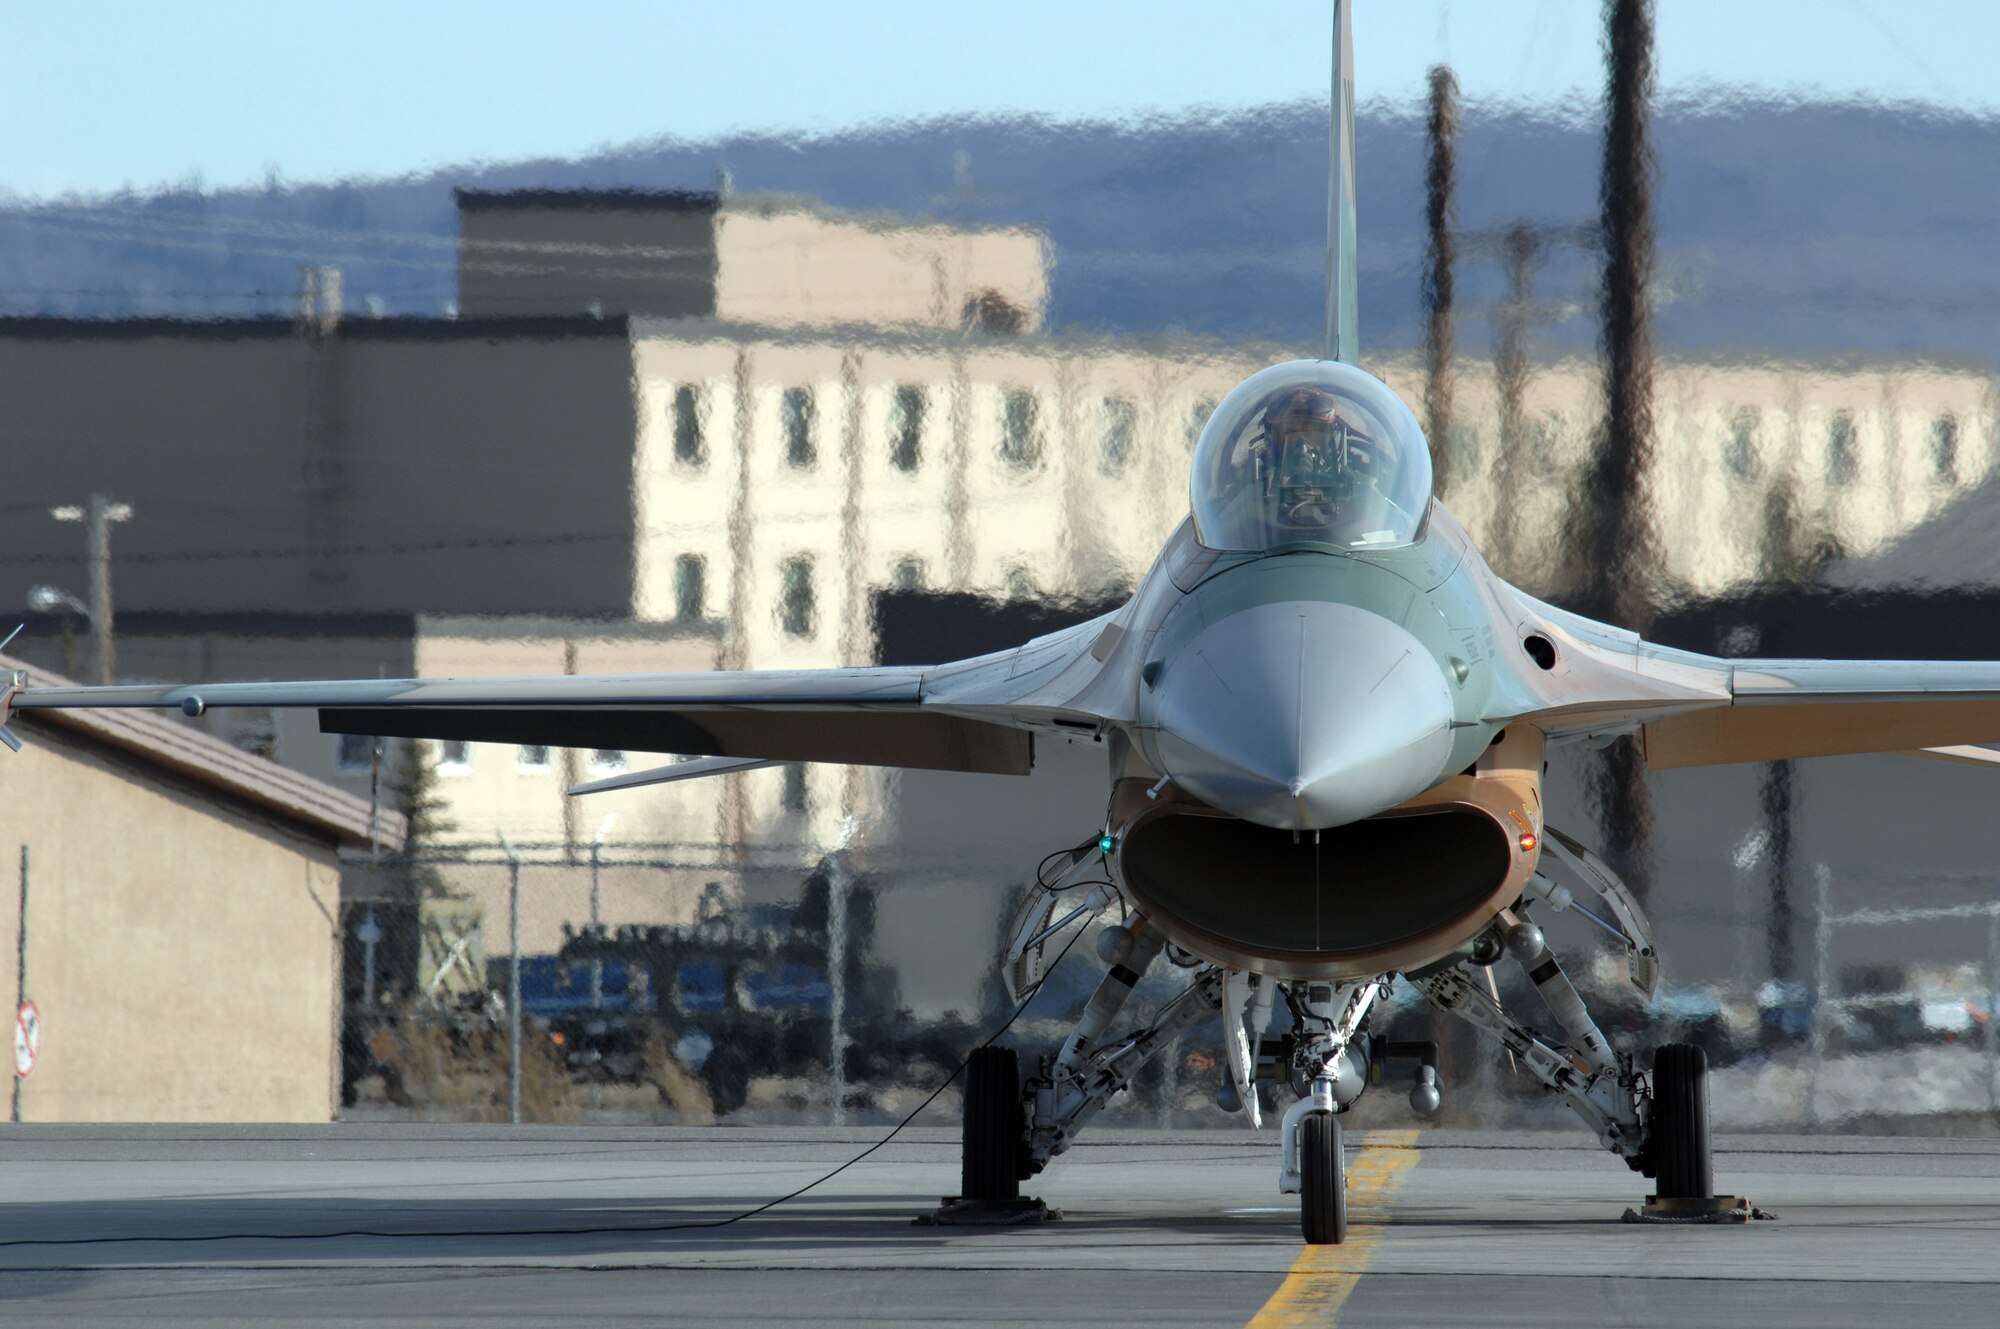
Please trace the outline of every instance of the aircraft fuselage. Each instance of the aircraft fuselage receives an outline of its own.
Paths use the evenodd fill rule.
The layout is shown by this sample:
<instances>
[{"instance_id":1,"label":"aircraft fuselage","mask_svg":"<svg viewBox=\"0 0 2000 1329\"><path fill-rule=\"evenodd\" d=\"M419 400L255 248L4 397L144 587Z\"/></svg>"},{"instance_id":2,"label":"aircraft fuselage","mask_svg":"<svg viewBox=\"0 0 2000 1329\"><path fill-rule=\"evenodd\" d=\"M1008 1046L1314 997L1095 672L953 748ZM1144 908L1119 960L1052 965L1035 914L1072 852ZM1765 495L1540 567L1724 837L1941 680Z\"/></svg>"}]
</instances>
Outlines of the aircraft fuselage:
<instances>
[{"instance_id":1,"label":"aircraft fuselage","mask_svg":"<svg viewBox=\"0 0 2000 1329\"><path fill-rule=\"evenodd\" d=\"M1536 863L1541 829L1541 734L1526 726L1508 732L1485 719L1498 672L1518 666L1496 658L1490 575L1441 508L1421 541L1400 550L1362 554L1308 551L1216 558L1197 570L1171 549L1147 580L1168 579L1174 589L1153 598L1155 626L1137 677L1136 723L1114 751L1111 859L1123 885L1178 945L1224 964L1290 978L1340 979L1420 966L1454 952L1519 894Z\"/></svg>"}]
</instances>

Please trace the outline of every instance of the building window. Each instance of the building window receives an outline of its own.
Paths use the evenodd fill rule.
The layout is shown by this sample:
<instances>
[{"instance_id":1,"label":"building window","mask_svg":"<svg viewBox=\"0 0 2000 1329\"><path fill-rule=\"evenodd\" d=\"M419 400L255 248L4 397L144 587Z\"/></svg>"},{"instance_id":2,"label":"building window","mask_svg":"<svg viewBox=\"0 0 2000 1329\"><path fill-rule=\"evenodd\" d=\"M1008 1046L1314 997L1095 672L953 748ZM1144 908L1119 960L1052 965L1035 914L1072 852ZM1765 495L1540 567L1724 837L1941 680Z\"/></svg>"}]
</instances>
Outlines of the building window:
<instances>
[{"instance_id":1,"label":"building window","mask_svg":"<svg viewBox=\"0 0 2000 1329\"><path fill-rule=\"evenodd\" d=\"M692 466L702 466L706 461L701 425L701 414L698 390L689 384L677 387L674 397L672 415L675 461Z\"/></svg>"},{"instance_id":2,"label":"building window","mask_svg":"<svg viewBox=\"0 0 2000 1329\"><path fill-rule=\"evenodd\" d=\"M524 773L539 773L549 771L551 764L551 751L549 745L533 744L526 744L518 746L516 761L517 771Z\"/></svg>"},{"instance_id":3,"label":"building window","mask_svg":"<svg viewBox=\"0 0 2000 1329\"><path fill-rule=\"evenodd\" d=\"M1102 404L1104 427L1100 446L1099 469L1101 474L1109 476L1121 474L1130 463L1136 426L1136 409L1132 402L1118 398L1105 398Z\"/></svg>"},{"instance_id":4,"label":"building window","mask_svg":"<svg viewBox=\"0 0 2000 1329\"><path fill-rule=\"evenodd\" d=\"M335 764L338 771L348 774L364 773L374 769L376 737L365 735L344 734L336 736Z\"/></svg>"},{"instance_id":5,"label":"building window","mask_svg":"<svg viewBox=\"0 0 2000 1329\"><path fill-rule=\"evenodd\" d=\"M1017 335L1025 330L1027 320L1025 312L994 290L983 290L966 301L963 310L963 323L968 329L994 335Z\"/></svg>"},{"instance_id":6,"label":"building window","mask_svg":"<svg viewBox=\"0 0 2000 1329\"><path fill-rule=\"evenodd\" d=\"M781 598L779 608L780 623L784 631L793 636L808 637L813 634L816 616L816 603L812 577L813 563L811 557L801 555L786 560L781 566Z\"/></svg>"},{"instance_id":7,"label":"building window","mask_svg":"<svg viewBox=\"0 0 2000 1329\"><path fill-rule=\"evenodd\" d=\"M1192 404L1189 410L1185 434L1185 445L1189 451L1193 450L1208 420L1215 410L1216 402L1211 399L1201 399Z\"/></svg>"},{"instance_id":8,"label":"building window","mask_svg":"<svg viewBox=\"0 0 2000 1329\"><path fill-rule=\"evenodd\" d=\"M1561 472L1561 461L1573 453L1567 442L1572 436L1572 416L1552 410L1535 414L1524 421L1526 445L1525 466L1527 473L1538 480L1554 482Z\"/></svg>"},{"instance_id":9,"label":"building window","mask_svg":"<svg viewBox=\"0 0 2000 1329\"><path fill-rule=\"evenodd\" d=\"M811 469L817 460L814 435L815 413L813 398L810 389L802 387L785 389L781 402L781 422L785 440L787 464L797 469Z\"/></svg>"},{"instance_id":10,"label":"building window","mask_svg":"<svg viewBox=\"0 0 2000 1329\"><path fill-rule=\"evenodd\" d=\"M1478 425L1454 421L1449 427L1447 433L1447 450L1453 466L1465 470L1476 467L1480 460L1482 441Z\"/></svg>"},{"instance_id":11,"label":"building window","mask_svg":"<svg viewBox=\"0 0 2000 1329\"><path fill-rule=\"evenodd\" d=\"M1743 481L1754 478L1757 472L1756 437L1759 421L1759 413L1755 408L1745 407L1734 412L1723 446L1723 465L1733 479Z\"/></svg>"},{"instance_id":12,"label":"building window","mask_svg":"<svg viewBox=\"0 0 2000 1329\"><path fill-rule=\"evenodd\" d=\"M922 561L912 556L899 561L892 572L891 583L894 590L901 591L918 591L925 588L927 580L925 567Z\"/></svg>"},{"instance_id":13,"label":"building window","mask_svg":"<svg viewBox=\"0 0 2000 1329\"><path fill-rule=\"evenodd\" d=\"M787 763L782 767L783 779L781 794L781 805L786 812L801 813L809 810L810 803L806 767L803 763Z\"/></svg>"},{"instance_id":14,"label":"building window","mask_svg":"<svg viewBox=\"0 0 2000 1329\"><path fill-rule=\"evenodd\" d=\"M590 764L593 773L603 775L620 773L628 769L627 755L624 750L606 749L595 749L592 754Z\"/></svg>"},{"instance_id":15,"label":"building window","mask_svg":"<svg viewBox=\"0 0 2000 1329\"><path fill-rule=\"evenodd\" d=\"M705 560L701 555L685 554L676 558L674 572L675 616L678 620L689 621L702 619L705 608Z\"/></svg>"},{"instance_id":16,"label":"building window","mask_svg":"<svg viewBox=\"0 0 2000 1329\"><path fill-rule=\"evenodd\" d=\"M1033 393L1020 390L1009 390L1004 396L1000 455L1007 464L1017 470L1026 470L1039 466L1041 459L1041 439L1039 425L1039 404Z\"/></svg>"},{"instance_id":17,"label":"building window","mask_svg":"<svg viewBox=\"0 0 2000 1329\"><path fill-rule=\"evenodd\" d=\"M234 714L229 740L239 750L271 760L278 760L279 736L277 723L271 709L259 707L239 710Z\"/></svg>"},{"instance_id":18,"label":"building window","mask_svg":"<svg viewBox=\"0 0 2000 1329\"><path fill-rule=\"evenodd\" d=\"M906 472L915 472L920 465L922 436L926 407L926 398L922 389L915 386L898 386L895 391L890 416L891 462L896 469Z\"/></svg>"},{"instance_id":19,"label":"building window","mask_svg":"<svg viewBox=\"0 0 2000 1329\"><path fill-rule=\"evenodd\" d=\"M1946 414L1938 417L1933 421L1930 440L1930 452L1935 480L1942 484L1955 485L1958 479L1958 456L1959 426L1955 415Z\"/></svg>"},{"instance_id":20,"label":"building window","mask_svg":"<svg viewBox=\"0 0 2000 1329\"><path fill-rule=\"evenodd\" d=\"M464 740L439 740L438 745L438 758L435 769L442 774L462 775L469 773L471 766L471 742Z\"/></svg>"},{"instance_id":21,"label":"building window","mask_svg":"<svg viewBox=\"0 0 2000 1329\"><path fill-rule=\"evenodd\" d=\"M1826 479L1829 486L1842 487L1854 481L1858 466L1856 430L1852 414L1843 410L1835 414L1828 426L1826 449Z\"/></svg>"}]
</instances>

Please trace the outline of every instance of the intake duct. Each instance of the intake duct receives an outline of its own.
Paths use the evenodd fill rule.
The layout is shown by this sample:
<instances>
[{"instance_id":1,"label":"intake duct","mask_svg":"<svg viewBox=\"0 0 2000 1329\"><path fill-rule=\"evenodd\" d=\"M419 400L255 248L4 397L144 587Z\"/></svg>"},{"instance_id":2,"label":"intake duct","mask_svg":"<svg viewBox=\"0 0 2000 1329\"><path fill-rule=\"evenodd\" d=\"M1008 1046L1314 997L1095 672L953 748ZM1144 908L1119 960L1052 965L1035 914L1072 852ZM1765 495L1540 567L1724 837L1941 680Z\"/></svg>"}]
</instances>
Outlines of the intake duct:
<instances>
[{"instance_id":1,"label":"intake duct","mask_svg":"<svg viewBox=\"0 0 2000 1329\"><path fill-rule=\"evenodd\" d=\"M1462 804L1433 811L1374 818L1315 833L1273 829L1231 817L1161 808L1127 830L1118 863L1130 893L1172 932L1192 933L1213 953L1261 961L1293 961L1301 977L1347 968L1377 972L1407 964L1431 941L1459 931L1472 915L1488 913L1514 867L1507 834L1491 815Z\"/></svg>"}]
</instances>

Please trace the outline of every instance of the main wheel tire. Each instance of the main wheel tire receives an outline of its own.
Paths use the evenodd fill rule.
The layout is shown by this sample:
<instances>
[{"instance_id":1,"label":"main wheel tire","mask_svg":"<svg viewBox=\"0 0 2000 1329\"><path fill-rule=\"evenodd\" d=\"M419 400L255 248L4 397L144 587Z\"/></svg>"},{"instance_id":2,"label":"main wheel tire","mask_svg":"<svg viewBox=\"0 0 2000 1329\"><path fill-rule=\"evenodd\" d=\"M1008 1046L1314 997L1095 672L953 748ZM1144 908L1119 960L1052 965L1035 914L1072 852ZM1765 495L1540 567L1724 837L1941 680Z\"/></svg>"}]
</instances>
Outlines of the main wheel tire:
<instances>
[{"instance_id":1,"label":"main wheel tire","mask_svg":"<svg viewBox=\"0 0 2000 1329\"><path fill-rule=\"evenodd\" d=\"M1708 1198L1714 1194L1713 1171L1706 1081L1707 1065L1704 1050L1693 1044L1667 1044L1657 1050L1654 1063L1650 1150L1658 1197L1663 1199Z\"/></svg>"},{"instance_id":2,"label":"main wheel tire","mask_svg":"<svg viewBox=\"0 0 2000 1329\"><path fill-rule=\"evenodd\" d=\"M967 1064L962 1143L962 1198L972 1201L1007 1202L1019 1199L1019 1185L1025 1153L1024 1123L1017 1055L1012 1048L986 1047L975 1050Z\"/></svg>"},{"instance_id":3,"label":"main wheel tire","mask_svg":"<svg viewBox=\"0 0 2000 1329\"><path fill-rule=\"evenodd\" d=\"M1341 1124L1333 1113L1321 1111L1308 1114L1300 1125L1301 1215L1304 1242L1315 1245L1343 1243L1347 1232L1346 1179Z\"/></svg>"}]
</instances>

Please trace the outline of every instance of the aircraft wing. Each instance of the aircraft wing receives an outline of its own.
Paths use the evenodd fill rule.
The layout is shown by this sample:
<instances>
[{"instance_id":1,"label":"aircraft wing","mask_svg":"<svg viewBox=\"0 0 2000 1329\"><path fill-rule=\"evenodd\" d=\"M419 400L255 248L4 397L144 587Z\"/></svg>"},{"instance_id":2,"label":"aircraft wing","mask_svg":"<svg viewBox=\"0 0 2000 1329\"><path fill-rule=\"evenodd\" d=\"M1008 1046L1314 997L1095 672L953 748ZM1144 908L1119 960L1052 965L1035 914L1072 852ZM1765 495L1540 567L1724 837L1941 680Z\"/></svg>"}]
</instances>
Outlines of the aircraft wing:
<instances>
[{"instance_id":1,"label":"aircraft wing","mask_svg":"<svg viewBox=\"0 0 2000 1329\"><path fill-rule=\"evenodd\" d=\"M1098 721L1035 694L1088 653L1101 622L1045 636L1012 651L942 666L655 674L236 683L165 686L16 687L0 698L0 727L8 713L67 708L172 708L194 716L216 707L317 709L323 732L995 773L1026 774L1032 765L1034 731L1092 730Z\"/></svg>"},{"instance_id":2,"label":"aircraft wing","mask_svg":"<svg viewBox=\"0 0 2000 1329\"><path fill-rule=\"evenodd\" d=\"M1724 658L1656 646L1627 631L1594 622L1514 592L1523 611L1515 625L1524 632L1540 629L1557 643L1555 670L1519 669L1512 688L1502 689L1505 718L1528 719L1557 739L1638 731L1649 768L1660 769L1865 753L1903 753L1992 765L1969 745L2000 743L2000 662L1878 661Z\"/></svg>"},{"instance_id":3,"label":"aircraft wing","mask_svg":"<svg viewBox=\"0 0 2000 1329\"><path fill-rule=\"evenodd\" d=\"M1953 760L1949 749L2000 741L2000 662L1767 660L1748 659L1729 662L1731 705L1649 720L1643 728L1647 762L1653 769L1847 754L1947 749L1930 755Z\"/></svg>"}]
</instances>

